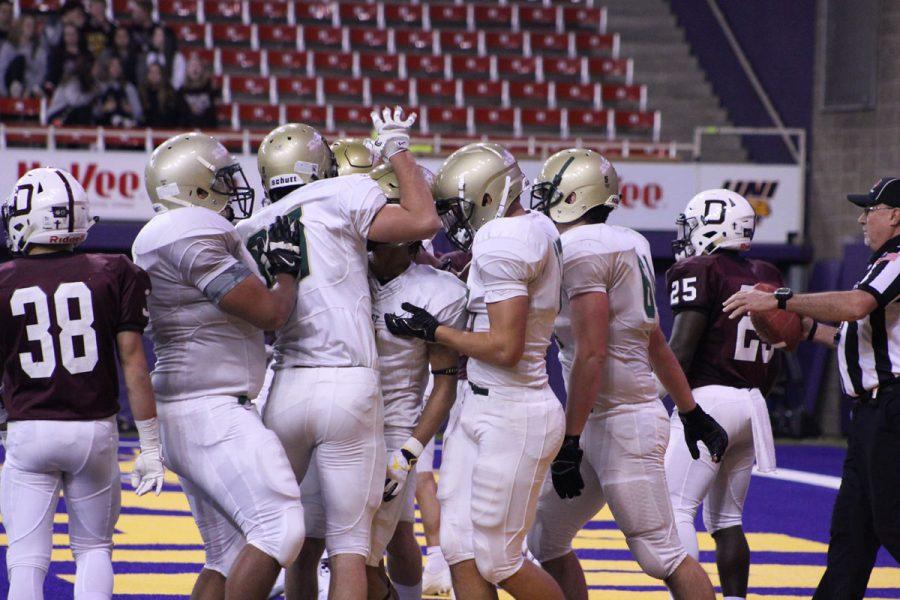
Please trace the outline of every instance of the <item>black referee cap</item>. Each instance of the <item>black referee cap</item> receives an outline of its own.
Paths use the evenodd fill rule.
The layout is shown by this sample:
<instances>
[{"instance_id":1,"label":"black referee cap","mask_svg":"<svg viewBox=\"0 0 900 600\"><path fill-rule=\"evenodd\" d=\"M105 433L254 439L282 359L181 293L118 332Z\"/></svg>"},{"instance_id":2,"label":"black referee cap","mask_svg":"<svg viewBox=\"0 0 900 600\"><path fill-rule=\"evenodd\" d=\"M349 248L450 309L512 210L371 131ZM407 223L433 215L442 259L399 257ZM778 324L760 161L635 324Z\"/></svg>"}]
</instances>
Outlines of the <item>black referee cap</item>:
<instances>
[{"instance_id":1,"label":"black referee cap","mask_svg":"<svg viewBox=\"0 0 900 600\"><path fill-rule=\"evenodd\" d=\"M861 207L870 207L880 204L884 204L893 207L900 207L900 178L896 177L884 177L879 180L870 190L867 194L851 194L847 196L849 201Z\"/></svg>"}]
</instances>

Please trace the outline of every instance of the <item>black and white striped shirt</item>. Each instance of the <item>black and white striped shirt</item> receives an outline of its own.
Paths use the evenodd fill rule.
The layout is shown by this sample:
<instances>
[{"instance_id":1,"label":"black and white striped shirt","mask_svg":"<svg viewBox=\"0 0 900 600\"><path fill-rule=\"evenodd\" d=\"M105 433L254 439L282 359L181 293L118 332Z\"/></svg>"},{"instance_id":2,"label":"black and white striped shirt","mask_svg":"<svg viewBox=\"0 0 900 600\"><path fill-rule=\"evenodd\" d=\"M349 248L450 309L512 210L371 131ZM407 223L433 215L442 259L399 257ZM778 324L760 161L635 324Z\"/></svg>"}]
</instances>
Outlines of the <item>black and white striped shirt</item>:
<instances>
[{"instance_id":1,"label":"black and white striped shirt","mask_svg":"<svg viewBox=\"0 0 900 600\"><path fill-rule=\"evenodd\" d=\"M846 394L855 397L861 395L900 377L900 302L896 301L900 295L900 235L888 241L871 258L865 276L853 287L870 293L879 305L872 313L860 320L841 324L837 351L841 383Z\"/></svg>"}]
</instances>

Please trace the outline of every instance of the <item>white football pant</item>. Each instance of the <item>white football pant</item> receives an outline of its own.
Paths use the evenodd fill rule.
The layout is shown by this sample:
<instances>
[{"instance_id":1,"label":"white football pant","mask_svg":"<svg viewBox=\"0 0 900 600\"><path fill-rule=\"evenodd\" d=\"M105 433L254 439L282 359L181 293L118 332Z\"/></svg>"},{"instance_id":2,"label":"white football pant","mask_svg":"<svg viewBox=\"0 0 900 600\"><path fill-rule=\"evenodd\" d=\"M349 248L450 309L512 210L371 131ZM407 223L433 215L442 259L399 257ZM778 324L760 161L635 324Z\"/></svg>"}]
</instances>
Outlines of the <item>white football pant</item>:
<instances>
[{"instance_id":1,"label":"white football pant","mask_svg":"<svg viewBox=\"0 0 900 600\"><path fill-rule=\"evenodd\" d=\"M444 452L437 495L441 505L441 549L450 566L473 558L484 580L497 584L515 574L523 565L522 547L525 536L533 521L542 482L562 442L564 431L564 410L548 385L538 389L521 387L491 387L488 396L477 395L467 386L464 393L459 421L445 438Z\"/></svg>"},{"instance_id":2,"label":"white football pant","mask_svg":"<svg viewBox=\"0 0 900 600\"><path fill-rule=\"evenodd\" d=\"M672 508L668 497L664 459L669 436L668 414L660 401L632 404L621 404L601 412L591 414L581 438L581 446L584 452L581 472L585 485L579 497L563 500L557 494L548 475L540 497L535 524L528 535L529 549L541 563L567 555L572 549L572 542L580 529L608 503L616 523L625 536L629 549L646 574L659 579L667 579L687 556L678 538ZM683 439L673 438L671 445L685 444Z\"/></svg>"},{"instance_id":3,"label":"white football pant","mask_svg":"<svg viewBox=\"0 0 900 600\"><path fill-rule=\"evenodd\" d=\"M274 433L265 428L259 415L250 403L240 404L234 396L211 396L198 399L157 403L164 462L178 476L203 540L206 557L204 568L216 571L227 577L235 559L246 543L250 544L287 567L298 556L304 537L304 522L299 489L282 446Z\"/></svg>"},{"instance_id":4,"label":"white football pant","mask_svg":"<svg viewBox=\"0 0 900 600\"><path fill-rule=\"evenodd\" d=\"M68 527L71 548L76 561L76 580L74 597L78 600L105 600L112 597L113 575L111 559L112 537L120 508L120 475L117 456L118 434L115 417L92 421L16 421L9 423L6 447L6 461L0 476L0 509L8 538L7 567L10 581L9 600L38 600L43 598L43 582L51 561L53 520L61 488L64 493L69 518Z\"/></svg>"},{"instance_id":5,"label":"white football pant","mask_svg":"<svg viewBox=\"0 0 900 600\"><path fill-rule=\"evenodd\" d=\"M703 521L708 533L742 524L742 512L748 489L755 457L751 418L752 404L750 394L760 394L758 390L741 389L722 386L706 386L693 390L694 400L725 429L729 438L728 447L720 464L712 462L708 450L702 443L698 444L702 456L694 462L684 443L670 444L665 460L669 491L682 544L694 558L698 558L699 552L694 520L699 506L703 501ZM683 425L674 412L671 421L671 436L673 440L684 440Z\"/></svg>"},{"instance_id":6,"label":"white football pant","mask_svg":"<svg viewBox=\"0 0 900 600\"><path fill-rule=\"evenodd\" d=\"M372 540L367 565L374 567L378 565L400 521L415 523L415 501L416 473L415 469L409 473L402 488L396 497L388 502L382 502L377 510L373 519L372 530ZM406 427L394 427L386 425L384 429L384 435L386 451L386 465L392 453L402 447L404 443L412 435L412 428Z\"/></svg>"},{"instance_id":7,"label":"white football pant","mask_svg":"<svg viewBox=\"0 0 900 600\"><path fill-rule=\"evenodd\" d=\"M317 368L286 368L276 371L265 409L264 421L283 443L297 481L302 481L301 490L308 538L325 539L329 556L347 553L369 556L372 519L381 501L386 470L383 429L383 410L378 371L366 368Z\"/></svg>"}]
</instances>

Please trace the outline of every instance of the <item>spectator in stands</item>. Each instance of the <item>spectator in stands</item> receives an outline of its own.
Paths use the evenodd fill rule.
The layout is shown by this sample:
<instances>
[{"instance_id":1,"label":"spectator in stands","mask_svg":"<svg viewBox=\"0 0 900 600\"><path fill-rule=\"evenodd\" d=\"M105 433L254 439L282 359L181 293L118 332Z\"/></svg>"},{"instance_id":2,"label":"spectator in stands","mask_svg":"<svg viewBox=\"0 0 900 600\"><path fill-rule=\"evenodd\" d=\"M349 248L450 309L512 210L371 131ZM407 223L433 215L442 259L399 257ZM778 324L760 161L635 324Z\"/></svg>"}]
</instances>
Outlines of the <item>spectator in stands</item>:
<instances>
[{"instance_id":1,"label":"spectator in stands","mask_svg":"<svg viewBox=\"0 0 900 600\"><path fill-rule=\"evenodd\" d=\"M202 61L197 53L191 55L187 62L185 80L184 84L177 94L177 109L181 126L189 128L215 128L217 124L217 117L215 103L219 92L213 88L209 66Z\"/></svg>"},{"instance_id":2,"label":"spectator in stands","mask_svg":"<svg viewBox=\"0 0 900 600\"><path fill-rule=\"evenodd\" d=\"M13 25L13 4L8 0L0 0L0 42L7 40L11 36Z\"/></svg>"},{"instance_id":3,"label":"spectator in stands","mask_svg":"<svg viewBox=\"0 0 900 600\"><path fill-rule=\"evenodd\" d=\"M131 39L131 35L129 29L123 26L118 26L113 35L113 42L102 55L102 59L108 59L112 57L118 58L122 65L125 79L133 83L138 83L137 73L138 56Z\"/></svg>"},{"instance_id":4,"label":"spectator in stands","mask_svg":"<svg viewBox=\"0 0 900 600\"><path fill-rule=\"evenodd\" d=\"M139 66L138 81L143 81L146 76L148 65L157 64L161 66L166 77L171 83L173 88L178 89L183 85L185 76L185 59L181 52L177 51L174 40L166 34L166 30L163 26L159 25L154 28L151 40L151 47L141 60Z\"/></svg>"},{"instance_id":5,"label":"spectator in stands","mask_svg":"<svg viewBox=\"0 0 900 600\"><path fill-rule=\"evenodd\" d=\"M129 26L133 44L140 53L145 53L151 50L153 31L158 26L163 26L159 23L154 21L152 16L153 4L151 0L133 0L130 5L131 20ZM174 37L166 28L166 36L172 38L173 43L175 42Z\"/></svg>"},{"instance_id":6,"label":"spectator in stands","mask_svg":"<svg viewBox=\"0 0 900 600\"><path fill-rule=\"evenodd\" d=\"M107 6L106 0L90 0L88 20L85 29L85 34L88 47L92 55L96 58L111 44L116 25L106 17Z\"/></svg>"},{"instance_id":7,"label":"spectator in stands","mask_svg":"<svg viewBox=\"0 0 900 600\"><path fill-rule=\"evenodd\" d=\"M176 93L166 76L161 66L157 63L148 64L146 77L140 88L140 94L144 115L144 124L149 127L164 128L175 128L180 122L177 114Z\"/></svg>"},{"instance_id":8,"label":"spectator in stands","mask_svg":"<svg viewBox=\"0 0 900 600\"><path fill-rule=\"evenodd\" d=\"M45 43L48 48L52 48L60 44L62 40L63 33L65 25L73 25L79 32L83 32L86 25L86 16L83 3L79 0L67 0L60 8L56 16L50 18L44 27L43 32Z\"/></svg>"},{"instance_id":9,"label":"spectator in stands","mask_svg":"<svg viewBox=\"0 0 900 600\"><path fill-rule=\"evenodd\" d=\"M83 33L73 24L69 23L64 25L61 42L50 52L46 84L50 86L48 92L52 92L53 88L59 84L64 75L74 63L80 60L90 60L86 42Z\"/></svg>"},{"instance_id":10,"label":"spectator in stands","mask_svg":"<svg viewBox=\"0 0 900 600\"><path fill-rule=\"evenodd\" d=\"M96 79L99 63L94 65L89 56L85 55L70 64L61 83L56 87L47 111L49 122L54 125L91 125L93 120L93 104L97 94Z\"/></svg>"},{"instance_id":11,"label":"spectator in stands","mask_svg":"<svg viewBox=\"0 0 900 600\"><path fill-rule=\"evenodd\" d=\"M117 127L135 127L143 121L143 113L139 95L134 84L125 79L121 62L118 58L112 57L105 63L105 81L100 89L94 109L94 120L97 125Z\"/></svg>"},{"instance_id":12,"label":"spectator in stands","mask_svg":"<svg viewBox=\"0 0 900 600\"><path fill-rule=\"evenodd\" d=\"M0 44L0 96L10 96L18 98L38 96L42 95L42 87L47 71L47 53L38 32L36 19L30 15L24 15L14 25L10 39Z\"/></svg>"}]
</instances>

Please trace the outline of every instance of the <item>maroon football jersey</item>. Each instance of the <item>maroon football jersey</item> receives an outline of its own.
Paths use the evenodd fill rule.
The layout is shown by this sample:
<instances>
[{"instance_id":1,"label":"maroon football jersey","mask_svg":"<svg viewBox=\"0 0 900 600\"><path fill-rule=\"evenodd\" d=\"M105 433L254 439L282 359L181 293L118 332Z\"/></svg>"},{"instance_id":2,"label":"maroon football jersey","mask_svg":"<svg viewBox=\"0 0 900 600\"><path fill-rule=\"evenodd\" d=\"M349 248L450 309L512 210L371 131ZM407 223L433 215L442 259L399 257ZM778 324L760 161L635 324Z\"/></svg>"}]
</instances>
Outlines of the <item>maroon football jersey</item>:
<instances>
[{"instance_id":1,"label":"maroon football jersey","mask_svg":"<svg viewBox=\"0 0 900 600\"><path fill-rule=\"evenodd\" d=\"M11 420L88 420L106 418L118 412L118 382L116 362L116 334L121 331L143 331L148 321L146 300L150 287L149 277L125 256L61 252L17 258L0 265L0 359L3 371L3 401Z\"/></svg>"},{"instance_id":2,"label":"maroon football jersey","mask_svg":"<svg viewBox=\"0 0 900 600\"><path fill-rule=\"evenodd\" d=\"M747 259L734 252L726 251L685 259L672 266L666 274L672 310L675 315L686 310L700 311L707 315L707 326L696 350L689 370L686 374L692 388L710 385L720 385L741 388L759 388L765 392L771 387L777 375L776 363L773 359L774 348L759 339L749 316L731 320L723 310L723 302L736 292L751 288L758 283L768 283L778 287L782 287L782 276L776 267L767 262Z\"/></svg>"}]
</instances>

